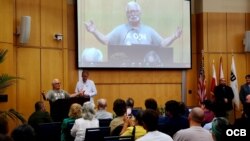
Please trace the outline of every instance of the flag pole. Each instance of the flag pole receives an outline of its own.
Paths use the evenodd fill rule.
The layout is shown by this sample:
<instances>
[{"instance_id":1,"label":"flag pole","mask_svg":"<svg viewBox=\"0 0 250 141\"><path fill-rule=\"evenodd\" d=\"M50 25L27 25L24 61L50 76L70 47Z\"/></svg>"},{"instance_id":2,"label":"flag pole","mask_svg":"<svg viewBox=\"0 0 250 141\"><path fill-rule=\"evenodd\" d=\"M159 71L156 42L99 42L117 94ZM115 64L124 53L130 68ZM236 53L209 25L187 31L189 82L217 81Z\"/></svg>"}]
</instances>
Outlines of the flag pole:
<instances>
[{"instance_id":1,"label":"flag pole","mask_svg":"<svg viewBox=\"0 0 250 141\"><path fill-rule=\"evenodd\" d=\"M236 105L235 102L233 102L233 111L234 113L233 114L234 114L234 121L236 120L236 108L235 107L236 107ZM231 54L232 53L232 59L234 57L233 48L231 50L232 50ZM233 62L231 62L231 65ZM233 60L232 60L233 61ZM231 81L231 80L230 80Z\"/></svg>"}]
</instances>

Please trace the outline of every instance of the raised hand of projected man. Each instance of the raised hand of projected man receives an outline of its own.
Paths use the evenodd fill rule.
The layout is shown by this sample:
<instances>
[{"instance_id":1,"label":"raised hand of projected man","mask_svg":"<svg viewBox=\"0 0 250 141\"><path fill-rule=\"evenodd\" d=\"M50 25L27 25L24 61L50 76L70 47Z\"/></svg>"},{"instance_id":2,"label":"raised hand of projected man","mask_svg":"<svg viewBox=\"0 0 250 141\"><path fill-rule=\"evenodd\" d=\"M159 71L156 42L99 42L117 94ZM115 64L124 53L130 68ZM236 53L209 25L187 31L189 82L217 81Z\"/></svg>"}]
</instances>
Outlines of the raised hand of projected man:
<instances>
[{"instance_id":1,"label":"raised hand of projected man","mask_svg":"<svg viewBox=\"0 0 250 141\"><path fill-rule=\"evenodd\" d=\"M87 31L92 33L96 31L96 27L93 21L91 20L87 22L85 22L85 24Z\"/></svg>"}]
</instances>

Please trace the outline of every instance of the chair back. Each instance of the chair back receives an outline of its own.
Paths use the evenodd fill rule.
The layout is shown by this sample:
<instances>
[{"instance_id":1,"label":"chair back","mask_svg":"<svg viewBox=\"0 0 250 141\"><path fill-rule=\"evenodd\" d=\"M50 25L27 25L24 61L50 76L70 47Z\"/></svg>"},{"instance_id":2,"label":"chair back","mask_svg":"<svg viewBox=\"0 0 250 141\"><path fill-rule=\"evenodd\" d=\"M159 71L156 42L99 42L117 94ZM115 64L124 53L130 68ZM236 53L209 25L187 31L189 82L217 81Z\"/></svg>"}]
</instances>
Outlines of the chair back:
<instances>
[{"instance_id":1,"label":"chair back","mask_svg":"<svg viewBox=\"0 0 250 141\"><path fill-rule=\"evenodd\" d=\"M119 136L121 131L122 131L123 125L124 124L122 124L118 126L111 132L111 136Z\"/></svg>"},{"instance_id":2,"label":"chair back","mask_svg":"<svg viewBox=\"0 0 250 141\"><path fill-rule=\"evenodd\" d=\"M74 138L71 134L71 130L74 124L74 122L69 122L71 123L68 123L66 128L65 131L65 141L74 141L75 137Z\"/></svg>"},{"instance_id":3,"label":"chair back","mask_svg":"<svg viewBox=\"0 0 250 141\"><path fill-rule=\"evenodd\" d=\"M98 127L96 128L87 128L86 130L85 137L85 141L103 141L105 136L110 136L110 127Z\"/></svg>"},{"instance_id":4,"label":"chair back","mask_svg":"<svg viewBox=\"0 0 250 141\"><path fill-rule=\"evenodd\" d=\"M101 127L105 127L109 126L111 121L113 120L111 119L99 119L99 126Z\"/></svg>"},{"instance_id":5,"label":"chair back","mask_svg":"<svg viewBox=\"0 0 250 141\"><path fill-rule=\"evenodd\" d=\"M104 141L133 141L133 137L131 136L106 136L108 137L104 137Z\"/></svg>"},{"instance_id":6,"label":"chair back","mask_svg":"<svg viewBox=\"0 0 250 141\"><path fill-rule=\"evenodd\" d=\"M38 127L36 135L38 141L60 141L61 133L61 122L52 122L50 123L43 123L38 125Z\"/></svg>"},{"instance_id":7,"label":"chair back","mask_svg":"<svg viewBox=\"0 0 250 141\"><path fill-rule=\"evenodd\" d=\"M142 107L134 107L132 110L132 113L135 117L138 113L138 112L143 110Z\"/></svg>"}]
</instances>

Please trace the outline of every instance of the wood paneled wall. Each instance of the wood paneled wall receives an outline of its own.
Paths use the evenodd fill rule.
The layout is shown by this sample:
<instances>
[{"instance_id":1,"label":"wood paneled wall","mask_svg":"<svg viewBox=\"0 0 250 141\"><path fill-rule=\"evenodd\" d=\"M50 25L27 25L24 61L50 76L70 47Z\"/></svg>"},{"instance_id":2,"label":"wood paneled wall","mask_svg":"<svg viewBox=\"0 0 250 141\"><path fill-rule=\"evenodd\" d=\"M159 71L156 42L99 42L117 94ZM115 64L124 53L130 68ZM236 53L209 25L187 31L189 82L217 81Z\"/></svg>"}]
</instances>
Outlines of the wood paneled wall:
<instances>
[{"instance_id":1,"label":"wood paneled wall","mask_svg":"<svg viewBox=\"0 0 250 141\"><path fill-rule=\"evenodd\" d=\"M47 90L51 89L51 82L53 78L59 78L62 83L62 88L73 94L78 78L78 71L75 64L76 50L76 33L75 4L70 1L60 0L14 0L0 0L0 37L0 47L9 49L6 61L0 65L0 73L4 72L22 77L25 80L19 80L17 84L8 89L9 99L8 103L0 103L1 109L15 108L27 118L34 110L34 103L39 100L42 100L40 94L41 90ZM250 16L246 13L201 13L192 15L192 69L186 71L185 93L187 105L193 106L198 104L197 97L197 76L200 60L200 51L204 48L205 56L205 70L207 81L207 90L209 93L210 81L212 75L211 66L213 60L215 60L216 71L218 70L219 58L223 56L223 67L225 75L229 83L232 52L234 54L239 85L245 82L244 75L250 73L250 54L243 51L242 39L245 31L250 29ZM172 99L181 100L182 82L182 70L90 70L90 78L94 80L98 90L98 94L95 99L103 97L108 100L108 110L112 112L112 103L117 97L124 98L131 97L135 99L135 106L144 107L144 99L151 97L156 99L162 107L166 101ZM25 44L19 44L15 34L16 28L20 23L20 18L25 15L31 16L31 34L29 43ZM57 41L52 38L55 33L62 33L64 36L62 41Z\"/></svg>"},{"instance_id":2,"label":"wood paneled wall","mask_svg":"<svg viewBox=\"0 0 250 141\"><path fill-rule=\"evenodd\" d=\"M248 13L201 13L196 15L197 20L197 24L202 24L199 26L197 26L197 35L201 35L201 37L197 37L197 46L203 48L205 53L205 64L207 80L208 88L210 88L210 83L212 76L212 66L213 60L216 68L217 78L219 80L219 66L220 58L222 57L224 75L226 79L228 84L230 85L230 76L231 70L232 56L234 56L235 63L239 90L241 85L245 82L245 75L250 74L249 59L249 53L244 52L244 46L243 44L244 34L249 28L249 24ZM237 116L240 116L240 111L241 113L242 108L237 109Z\"/></svg>"}]
</instances>

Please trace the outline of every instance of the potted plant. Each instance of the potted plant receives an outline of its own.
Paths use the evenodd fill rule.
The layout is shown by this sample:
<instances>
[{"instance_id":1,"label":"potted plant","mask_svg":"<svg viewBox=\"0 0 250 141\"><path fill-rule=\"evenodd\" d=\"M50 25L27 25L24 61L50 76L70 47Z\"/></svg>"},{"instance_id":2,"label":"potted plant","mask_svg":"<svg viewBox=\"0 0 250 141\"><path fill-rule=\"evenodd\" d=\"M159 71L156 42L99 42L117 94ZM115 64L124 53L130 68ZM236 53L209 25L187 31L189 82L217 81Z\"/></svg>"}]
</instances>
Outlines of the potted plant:
<instances>
[{"instance_id":1,"label":"potted plant","mask_svg":"<svg viewBox=\"0 0 250 141\"><path fill-rule=\"evenodd\" d=\"M5 74L0 74L0 102L7 102L8 100L8 95L4 93L7 87L11 86L12 85L17 81L15 80L19 78L18 77L12 76L9 75L4 73ZM0 49L0 63L2 63L5 59L5 57L8 51L7 49Z\"/></svg>"},{"instance_id":2,"label":"potted plant","mask_svg":"<svg viewBox=\"0 0 250 141\"><path fill-rule=\"evenodd\" d=\"M20 79L20 77L11 76L7 74L0 74L0 102L5 102L8 100L8 96L9 95L5 94L6 87L7 88L15 83L17 79ZM9 118L16 120L16 119L22 122L22 123L26 122L26 121L21 114L14 110L15 109L10 109L6 111L2 111L0 108L0 121L8 120L6 119ZM3 62L8 51L7 49L0 49L0 63L2 63Z\"/></svg>"}]
</instances>

